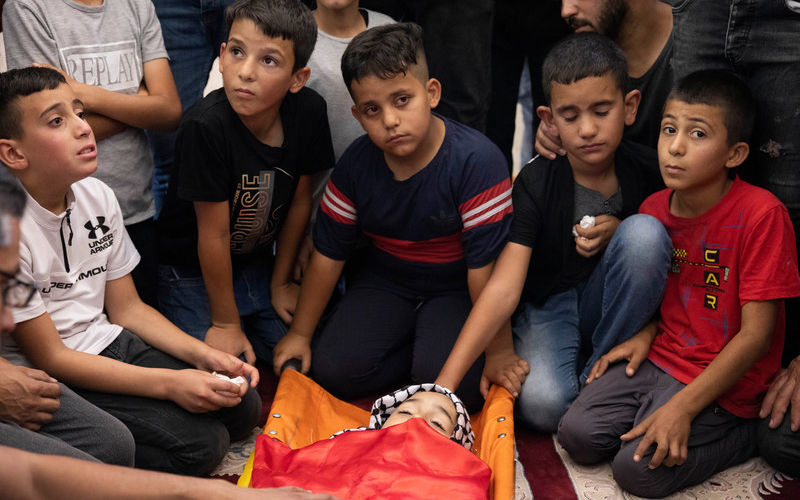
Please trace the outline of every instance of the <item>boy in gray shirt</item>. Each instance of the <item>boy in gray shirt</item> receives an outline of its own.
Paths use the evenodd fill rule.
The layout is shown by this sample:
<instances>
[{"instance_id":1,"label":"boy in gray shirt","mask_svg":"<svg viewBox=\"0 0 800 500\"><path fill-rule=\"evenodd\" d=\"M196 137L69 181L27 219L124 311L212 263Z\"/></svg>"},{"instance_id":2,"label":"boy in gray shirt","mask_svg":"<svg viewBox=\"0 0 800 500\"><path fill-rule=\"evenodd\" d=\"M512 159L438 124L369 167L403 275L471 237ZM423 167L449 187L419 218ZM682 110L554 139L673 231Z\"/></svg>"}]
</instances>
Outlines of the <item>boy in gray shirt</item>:
<instances>
[{"instance_id":1,"label":"boy in gray shirt","mask_svg":"<svg viewBox=\"0 0 800 500\"><path fill-rule=\"evenodd\" d=\"M146 0L121 0L110 2L94 0L68 0L55 2L42 0L8 0L3 7L4 42L9 70L37 64L49 65L61 71L86 107L87 119L98 140L98 169L96 175L112 188L122 208L124 223L143 260L133 275L141 296L149 305L155 305L156 260L155 229L152 220L155 210L151 189L153 163L152 154L143 129L175 129L180 121L181 107L170 70L158 20L151 2Z\"/></svg>"}]
</instances>

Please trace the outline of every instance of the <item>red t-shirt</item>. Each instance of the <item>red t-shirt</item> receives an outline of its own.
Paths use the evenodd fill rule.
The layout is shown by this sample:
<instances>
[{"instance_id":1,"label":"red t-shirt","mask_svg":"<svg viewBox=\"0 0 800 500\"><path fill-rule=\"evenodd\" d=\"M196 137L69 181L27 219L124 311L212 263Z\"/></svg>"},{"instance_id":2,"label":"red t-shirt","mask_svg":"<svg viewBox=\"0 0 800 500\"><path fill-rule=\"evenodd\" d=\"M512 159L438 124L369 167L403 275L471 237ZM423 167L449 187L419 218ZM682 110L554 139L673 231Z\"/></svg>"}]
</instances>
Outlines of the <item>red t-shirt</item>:
<instances>
[{"instance_id":1,"label":"red t-shirt","mask_svg":"<svg viewBox=\"0 0 800 500\"><path fill-rule=\"evenodd\" d=\"M667 189L654 194L642 203L640 212L654 216L664 224L673 242L672 263L660 312L659 332L650 348L649 359L666 372L683 383L688 384L703 371L740 329L742 306L748 302L787 298L800 295L800 290L794 232L786 209L781 202L766 190L753 186L737 178L726 195L710 210L697 218L680 218L669 213L669 203L672 190ZM752 418L757 416L761 400L770 383L779 370L784 339L784 308L781 302L769 351L750 368L734 386L717 400L722 407L739 417Z\"/></svg>"}]
</instances>

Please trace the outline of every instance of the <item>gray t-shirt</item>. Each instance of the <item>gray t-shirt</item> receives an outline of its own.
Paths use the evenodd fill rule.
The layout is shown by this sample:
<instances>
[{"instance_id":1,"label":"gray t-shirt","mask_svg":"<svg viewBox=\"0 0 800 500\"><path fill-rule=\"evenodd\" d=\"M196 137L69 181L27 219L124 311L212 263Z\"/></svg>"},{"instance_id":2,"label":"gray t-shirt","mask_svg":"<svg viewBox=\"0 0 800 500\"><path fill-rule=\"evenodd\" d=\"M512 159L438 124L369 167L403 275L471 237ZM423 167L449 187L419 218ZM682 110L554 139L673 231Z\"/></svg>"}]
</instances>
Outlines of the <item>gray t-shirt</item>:
<instances>
[{"instance_id":1,"label":"gray t-shirt","mask_svg":"<svg viewBox=\"0 0 800 500\"><path fill-rule=\"evenodd\" d=\"M136 93L143 79L143 63L154 59L167 57L159 23L151 0L110 0L96 7L82 5L71 0L8 0L3 9L4 42L9 69L29 66L33 63L46 63L62 69L77 81L98 86L108 90L129 94ZM98 169L95 175L112 188L121 206L125 225L140 222L155 215L155 207L151 191L153 164L152 154L143 129L129 127L125 131L98 142Z\"/></svg>"},{"instance_id":2,"label":"gray t-shirt","mask_svg":"<svg viewBox=\"0 0 800 500\"><path fill-rule=\"evenodd\" d=\"M623 210L623 203L621 189L620 187L610 198L606 199L603 194L598 191L588 188L574 181L575 196L573 221L577 225L585 215L595 216L600 215L611 215L619 218Z\"/></svg>"},{"instance_id":3,"label":"gray t-shirt","mask_svg":"<svg viewBox=\"0 0 800 500\"><path fill-rule=\"evenodd\" d=\"M341 57L352 38L336 38L318 29L318 36L316 44L308 63L311 72L307 86L317 91L326 100L328 117L336 162L340 158L345 149L358 137L365 133L350 111L353 103L342 76L341 69ZM367 27L370 28L395 22L392 18L383 14L365 9L360 10L366 13Z\"/></svg>"}]
</instances>

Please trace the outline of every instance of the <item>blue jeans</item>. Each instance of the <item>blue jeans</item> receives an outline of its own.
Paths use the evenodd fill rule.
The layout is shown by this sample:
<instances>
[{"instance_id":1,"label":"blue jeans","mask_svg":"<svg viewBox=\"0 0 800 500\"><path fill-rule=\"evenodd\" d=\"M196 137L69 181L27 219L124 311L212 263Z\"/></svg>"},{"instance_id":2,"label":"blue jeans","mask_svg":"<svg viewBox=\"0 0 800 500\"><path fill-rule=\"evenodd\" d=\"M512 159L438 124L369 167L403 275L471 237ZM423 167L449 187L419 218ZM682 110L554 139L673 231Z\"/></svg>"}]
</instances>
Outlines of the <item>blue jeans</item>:
<instances>
[{"instance_id":1,"label":"blue jeans","mask_svg":"<svg viewBox=\"0 0 800 500\"><path fill-rule=\"evenodd\" d=\"M242 323L242 329L247 336L258 358L271 364L272 357L271 350L287 331L287 327L272 306L270 286L273 264L271 259L264 258L255 260L240 268L234 269L233 282L235 300ZM200 269L192 266L179 266L161 265L159 269L159 302L163 315L184 331L196 338L203 340L211 324L211 317L207 294Z\"/></svg>"},{"instance_id":2,"label":"blue jeans","mask_svg":"<svg viewBox=\"0 0 800 500\"><path fill-rule=\"evenodd\" d=\"M633 336L651 319L659 307L666 282L673 244L659 220L647 215L638 214L629 217L621 223L594 271L586 281L571 289L552 295L542 305L522 304L513 322L514 343L517 354L530 363L530 371L518 399L519 416L530 426L544 432L555 432L559 421L577 395L594 363L611 348Z\"/></svg>"},{"instance_id":3,"label":"blue jeans","mask_svg":"<svg viewBox=\"0 0 800 500\"><path fill-rule=\"evenodd\" d=\"M152 0L161 25L164 42L170 58L169 63L184 113L202 97L214 59L218 56L221 43L225 41L227 35L224 17L224 9L234 0ZM174 159L175 133L147 131L154 154L153 194L156 204L156 219L163 204Z\"/></svg>"}]
</instances>

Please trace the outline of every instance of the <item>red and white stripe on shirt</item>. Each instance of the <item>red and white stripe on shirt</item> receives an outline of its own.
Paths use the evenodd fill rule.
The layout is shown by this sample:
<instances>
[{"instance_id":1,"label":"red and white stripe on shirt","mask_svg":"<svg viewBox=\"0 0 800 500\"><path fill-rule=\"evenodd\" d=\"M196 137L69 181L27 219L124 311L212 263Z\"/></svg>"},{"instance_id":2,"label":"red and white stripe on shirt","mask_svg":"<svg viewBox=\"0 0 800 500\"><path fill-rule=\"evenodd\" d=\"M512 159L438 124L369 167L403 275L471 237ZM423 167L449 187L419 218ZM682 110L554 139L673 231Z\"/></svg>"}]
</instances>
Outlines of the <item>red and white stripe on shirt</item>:
<instances>
[{"instance_id":1,"label":"red and white stripe on shirt","mask_svg":"<svg viewBox=\"0 0 800 500\"><path fill-rule=\"evenodd\" d=\"M337 222L354 226L357 222L357 212L353 202L337 189L335 185L329 179L320 203L320 207L326 215Z\"/></svg>"},{"instance_id":2,"label":"red and white stripe on shirt","mask_svg":"<svg viewBox=\"0 0 800 500\"><path fill-rule=\"evenodd\" d=\"M505 179L494 186L489 188L458 206L462 218L463 232L479 226L489 224L500 220L508 214L513 213L512 200L512 191L510 179Z\"/></svg>"}]
</instances>

